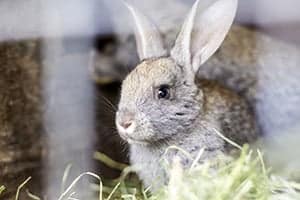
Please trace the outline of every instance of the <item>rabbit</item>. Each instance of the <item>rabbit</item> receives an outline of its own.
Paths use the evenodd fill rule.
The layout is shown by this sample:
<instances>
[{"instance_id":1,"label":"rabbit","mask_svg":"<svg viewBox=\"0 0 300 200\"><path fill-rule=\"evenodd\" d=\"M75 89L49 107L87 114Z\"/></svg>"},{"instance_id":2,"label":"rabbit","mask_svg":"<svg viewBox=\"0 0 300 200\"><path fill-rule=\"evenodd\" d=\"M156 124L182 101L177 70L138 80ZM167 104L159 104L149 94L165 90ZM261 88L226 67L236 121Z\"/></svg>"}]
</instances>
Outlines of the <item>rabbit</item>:
<instances>
[{"instance_id":1,"label":"rabbit","mask_svg":"<svg viewBox=\"0 0 300 200\"><path fill-rule=\"evenodd\" d=\"M186 151L194 158L201 149L205 149L202 160L214 158L219 155L225 154L231 151L233 147L225 142L219 135L219 133L239 144L250 143L256 140L259 133L254 114L246 99L240 96L235 92L219 84L215 81L197 78L197 73L201 67L213 54L220 46L231 26L237 9L237 0L231 0L203 1L197 0L187 16L170 53L165 48L159 30L146 17L130 4L126 3L135 21L135 35L140 62L124 80L121 89L121 94L115 121L119 135L130 144L130 163L141 168L137 172L146 187L151 186L151 190L155 191L168 181L168 174L161 165L161 159L165 156L170 162L176 155L181 157L183 167L189 166L190 160L178 153L164 154L167 148L173 145Z\"/></svg>"}]
</instances>

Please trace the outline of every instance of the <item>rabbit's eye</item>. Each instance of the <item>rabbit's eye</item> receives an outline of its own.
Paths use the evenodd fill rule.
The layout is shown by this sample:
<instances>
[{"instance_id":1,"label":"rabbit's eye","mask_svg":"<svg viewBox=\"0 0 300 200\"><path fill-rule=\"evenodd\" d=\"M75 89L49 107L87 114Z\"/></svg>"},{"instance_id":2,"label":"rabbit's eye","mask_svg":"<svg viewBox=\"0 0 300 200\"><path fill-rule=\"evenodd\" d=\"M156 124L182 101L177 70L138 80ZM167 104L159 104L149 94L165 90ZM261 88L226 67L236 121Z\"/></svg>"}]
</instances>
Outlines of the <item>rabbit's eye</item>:
<instances>
[{"instance_id":1,"label":"rabbit's eye","mask_svg":"<svg viewBox=\"0 0 300 200\"><path fill-rule=\"evenodd\" d=\"M167 85L162 85L158 88L157 95L158 99L169 99L170 97L170 87Z\"/></svg>"}]
</instances>

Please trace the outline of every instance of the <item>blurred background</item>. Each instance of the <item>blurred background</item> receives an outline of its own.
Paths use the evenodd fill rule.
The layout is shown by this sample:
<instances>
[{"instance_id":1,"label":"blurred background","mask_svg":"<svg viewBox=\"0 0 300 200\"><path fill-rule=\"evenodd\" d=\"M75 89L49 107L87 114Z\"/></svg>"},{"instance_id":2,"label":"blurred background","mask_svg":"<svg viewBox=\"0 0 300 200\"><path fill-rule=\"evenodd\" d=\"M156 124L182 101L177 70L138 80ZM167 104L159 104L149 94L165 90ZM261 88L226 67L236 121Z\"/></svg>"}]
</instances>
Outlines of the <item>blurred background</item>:
<instances>
[{"instance_id":1,"label":"blurred background","mask_svg":"<svg viewBox=\"0 0 300 200\"><path fill-rule=\"evenodd\" d=\"M22 39L28 38L65 36L72 37L93 37L96 35L102 35L114 33L121 31L131 31L128 21L128 14L121 0L110 1L106 0L88 0L84 2L78 0L61 2L57 0L38 2L31 0L24 2L20 0L6 1L1 1L1 40ZM240 0L238 13L236 22L257 27L273 35L291 42L299 44L299 27L300 15L298 10L300 2L296 0L276 1L268 0L254 0L250 1L244 0ZM132 0L131 2L139 7L156 21L164 17L163 21L178 18L183 18L187 10L194 1L190 0L171 0L164 2L165 6L161 6L161 2L157 1L142 1ZM183 8L177 8L184 4ZM170 9L166 6L171 5ZM116 27L117 24L122 27Z\"/></svg>"},{"instance_id":2,"label":"blurred background","mask_svg":"<svg viewBox=\"0 0 300 200\"><path fill-rule=\"evenodd\" d=\"M38 1L34 0L1 0L0 5L0 130L0 183L7 186L6 199L13 195L18 185L29 176L33 176L31 190L39 194L43 194L54 200L60 192L62 179L66 166L71 163L73 167L70 174L69 181L84 171L94 171L106 177L118 177L118 171L110 170L93 159L93 152L101 150L119 162L128 162L127 147L119 138L114 127L114 114L121 82L124 76L138 63L132 31L132 20L121 0L67 0L63 1L55 0ZM300 46L300 0L240 0L239 7L235 23L271 36L277 45L271 48L282 48L294 53L290 59L295 59L295 65L300 64L298 50ZM163 4L160 0L129 1L151 18L161 29L167 39L174 37L188 10L194 2L193 0L165 0ZM280 143L286 155L295 154L295 151ZM280 163L287 163L296 157L276 156L281 158ZM287 107L296 112L294 105L299 104L298 98ZM292 113L295 118L293 124L298 126L299 115ZM262 105L261 113L274 108ZM294 93L299 91L299 85L293 81ZM286 75L291 73L300 78L299 72L286 71ZM285 106L281 101L274 106ZM297 145L299 140L290 139ZM281 111L271 113L279 116ZM270 147L272 151L276 152L276 148ZM87 186L83 183L83 192ZM298 129L291 131L296 134ZM284 80L289 79L287 75Z\"/></svg>"}]
</instances>

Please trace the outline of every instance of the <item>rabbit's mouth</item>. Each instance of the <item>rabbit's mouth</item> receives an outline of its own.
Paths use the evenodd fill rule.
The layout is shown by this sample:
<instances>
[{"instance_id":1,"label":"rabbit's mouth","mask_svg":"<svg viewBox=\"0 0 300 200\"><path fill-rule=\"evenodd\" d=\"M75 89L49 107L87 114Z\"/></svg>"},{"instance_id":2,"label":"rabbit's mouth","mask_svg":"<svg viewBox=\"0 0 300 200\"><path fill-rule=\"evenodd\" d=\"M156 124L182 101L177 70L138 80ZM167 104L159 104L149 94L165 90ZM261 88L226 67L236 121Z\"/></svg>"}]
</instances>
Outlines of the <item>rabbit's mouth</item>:
<instances>
[{"instance_id":1,"label":"rabbit's mouth","mask_svg":"<svg viewBox=\"0 0 300 200\"><path fill-rule=\"evenodd\" d=\"M133 133L129 133L125 131L120 130L118 131L121 138L126 141L130 144L136 144L145 146L149 144L150 142L148 140L140 138L133 137L132 134Z\"/></svg>"},{"instance_id":2,"label":"rabbit's mouth","mask_svg":"<svg viewBox=\"0 0 300 200\"><path fill-rule=\"evenodd\" d=\"M120 137L124 140L128 142L130 144L136 144L145 146L149 144L150 143L146 140L144 140L133 138L129 135L128 134L119 132Z\"/></svg>"},{"instance_id":3,"label":"rabbit's mouth","mask_svg":"<svg viewBox=\"0 0 300 200\"><path fill-rule=\"evenodd\" d=\"M132 145L135 144L145 146L149 145L150 144L146 141L142 140L137 140L129 138L128 137L127 142Z\"/></svg>"},{"instance_id":4,"label":"rabbit's mouth","mask_svg":"<svg viewBox=\"0 0 300 200\"><path fill-rule=\"evenodd\" d=\"M132 121L129 126L125 127L121 122L120 124L118 120L116 122L117 129L119 134L122 139L126 141L130 144L135 144L144 145L144 146L149 144L150 142L147 137L140 137L144 134L141 134L139 126L137 126L136 122Z\"/></svg>"}]
</instances>

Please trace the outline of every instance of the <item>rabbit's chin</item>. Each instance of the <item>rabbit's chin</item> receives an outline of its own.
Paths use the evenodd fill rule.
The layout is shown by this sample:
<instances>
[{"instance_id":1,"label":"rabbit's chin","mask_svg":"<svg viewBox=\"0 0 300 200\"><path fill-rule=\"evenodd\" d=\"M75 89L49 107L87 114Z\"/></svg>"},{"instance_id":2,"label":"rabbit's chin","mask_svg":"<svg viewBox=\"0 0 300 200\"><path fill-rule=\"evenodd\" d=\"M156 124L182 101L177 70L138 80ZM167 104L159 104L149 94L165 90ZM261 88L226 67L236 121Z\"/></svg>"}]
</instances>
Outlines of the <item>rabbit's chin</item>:
<instances>
[{"instance_id":1,"label":"rabbit's chin","mask_svg":"<svg viewBox=\"0 0 300 200\"><path fill-rule=\"evenodd\" d=\"M125 132L120 132L119 130L119 133L120 137L128 143L128 144L133 145L151 146L157 146L161 143L163 143L164 139L155 140L154 138L150 136L146 137L137 137L135 136L140 133L135 132L134 134L129 134ZM141 134L142 136L142 133Z\"/></svg>"},{"instance_id":2,"label":"rabbit's chin","mask_svg":"<svg viewBox=\"0 0 300 200\"><path fill-rule=\"evenodd\" d=\"M141 139L133 138L135 137L131 136L133 134L129 134L125 131L120 131L119 129L118 133L119 132L120 137L128 143L131 144L135 144L142 145L144 146L149 145L149 141Z\"/></svg>"},{"instance_id":3,"label":"rabbit's chin","mask_svg":"<svg viewBox=\"0 0 300 200\"><path fill-rule=\"evenodd\" d=\"M148 141L144 140L139 140L132 138L129 136L125 134L119 134L121 138L127 142L128 144L133 145L133 144L137 145L148 146L150 143Z\"/></svg>"},{"instance_id":4,"label":"rabbit's chin","mask_svg":"<svg viewBox=\"0 0 300 200\"><path fill-rule=\"evenodd\" d=\"M134 145L149 146L150 143L146 141L141 141L135 140L128 138L126 141L129 143L127 144Z\"/></svg>"}]
</instances>

